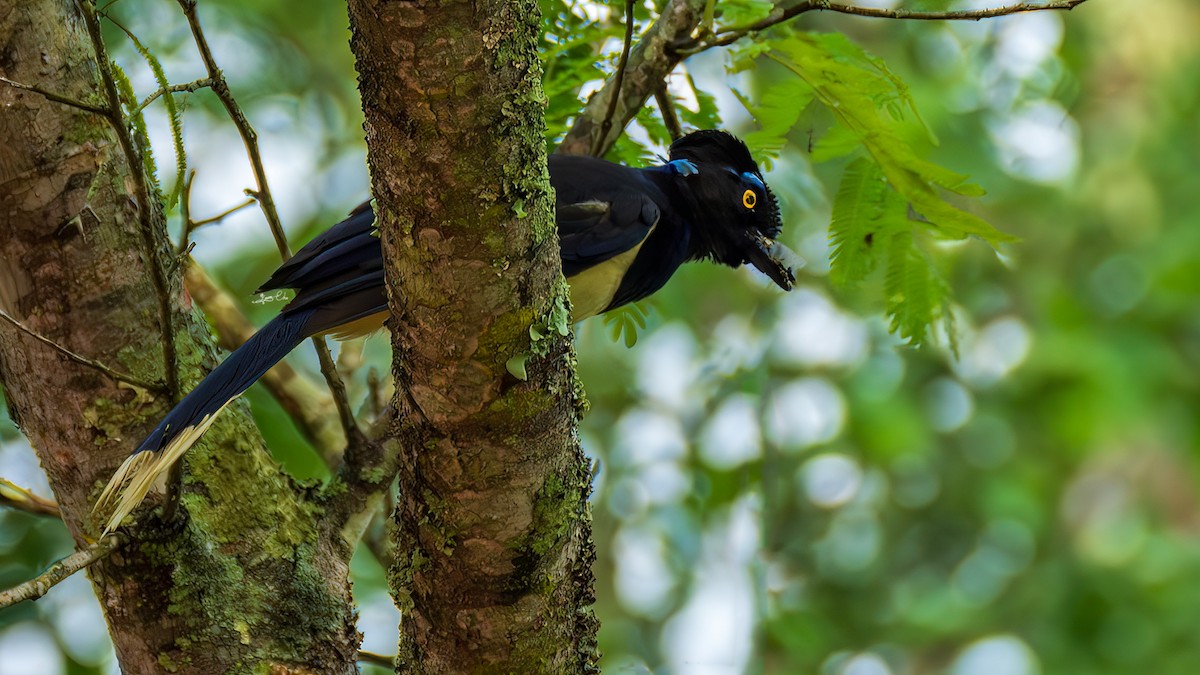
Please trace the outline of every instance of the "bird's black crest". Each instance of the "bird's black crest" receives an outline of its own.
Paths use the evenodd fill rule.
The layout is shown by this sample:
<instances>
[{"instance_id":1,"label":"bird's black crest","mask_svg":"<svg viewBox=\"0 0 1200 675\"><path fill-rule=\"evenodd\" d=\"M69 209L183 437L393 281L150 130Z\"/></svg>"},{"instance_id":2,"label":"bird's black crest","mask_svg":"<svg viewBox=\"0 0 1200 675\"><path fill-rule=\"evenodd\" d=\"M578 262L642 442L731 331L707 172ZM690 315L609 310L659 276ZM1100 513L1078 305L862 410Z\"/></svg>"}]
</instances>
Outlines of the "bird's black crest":
<instances>
[{"instance_id":1,"label":"bird's black crest","mask_svg":"<svg viewBox=\"0 0 1200 675\"><path fill-rule=\"evenodd\" d=\"M686 159L696 163L708 163L721 164L735 169L739 172L750 172L762 176L745 143L735 136L727 132L719 130L702 130L688 134L672 143L669 154L671 160Z\"/></svg>"}]
</instances>

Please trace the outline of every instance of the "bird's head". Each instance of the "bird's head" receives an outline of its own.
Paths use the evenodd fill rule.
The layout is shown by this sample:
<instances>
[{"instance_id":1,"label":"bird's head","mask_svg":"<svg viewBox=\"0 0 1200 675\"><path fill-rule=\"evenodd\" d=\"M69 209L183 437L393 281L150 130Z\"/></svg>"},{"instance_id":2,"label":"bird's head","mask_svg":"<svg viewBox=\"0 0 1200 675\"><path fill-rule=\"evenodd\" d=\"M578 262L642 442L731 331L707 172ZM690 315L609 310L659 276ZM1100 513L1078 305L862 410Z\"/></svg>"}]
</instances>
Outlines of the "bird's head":
<instances>
[{"instance_id":1,"label":"bird's head","mask_svg":"<svg viewBox=\"0 0 1200 675\"><path fill-rule=\"evenodd\" d=\"M745 144L732 134L717 129L692 132L671 144L669 159L679 167L688 191L695 200L694 257L711 259L734 268L749 262L785 290L790 290L795 280L791 265L783 260L790 253L775 241L783 228L779 206Z\"/></svg>"}]
</instances>

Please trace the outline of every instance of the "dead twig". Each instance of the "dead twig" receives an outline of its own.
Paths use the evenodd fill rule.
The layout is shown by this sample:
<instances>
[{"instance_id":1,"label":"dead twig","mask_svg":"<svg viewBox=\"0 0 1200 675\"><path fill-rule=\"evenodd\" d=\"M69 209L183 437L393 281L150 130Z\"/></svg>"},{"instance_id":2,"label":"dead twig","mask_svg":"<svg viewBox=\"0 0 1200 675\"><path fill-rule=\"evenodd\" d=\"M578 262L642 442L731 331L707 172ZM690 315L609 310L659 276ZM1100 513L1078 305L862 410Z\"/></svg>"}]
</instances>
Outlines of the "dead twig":
<instances>
[{"instance_id":1,"label":"dead twig","mask_svg":"<svg viewBox=\"0 0 1200 675\"><path fill-rule=\"evenodd\" d=\"M44 89L35 85L24 84L5 77L0 77L0 81L14 88L29 91L40 95L48 100L62 104L109 119L112 117L109 110L67 97Z\"/></svg>"},{"instance_id":2,"label":"dead twig","mask_svg":"<svg viewBox=\"0 0 1200 675\"><path fill-rule=\"evenodd\" d=\"M126 542L126 538L119 533L112 533L102 538L97 542L79 550L54 564L45 572L37 577L10 589L0 592L0 608L5 608L27 600L36 600L42 597L53 587L77 572L91 565L107 556Z\"/></svg>"},{"instance_id":3,"label":"dead twig","mask_svg":"<svg viewBox=\"0 0 1200 675\"><path fill-rule=\"evenodd\" d=\"M31 329L4 311L0 309L0 319L10 324L27 335L49 346L62 354L70 360L87 367L97 370L115 381L120 382L158 393L163 393L168 390L163 383L153 383L134 376L119 372L100 362L80 355Z\"/></svg>"},{"instance_id":4,"label":"dead twig","mask_svg":"<svg viewBox=\"0 0 1200 675\"><path fill-rule=\"evenodd\" d=\"M38 496L27 489L19 486L5 479L0 478L0 505L37 515L58 518L62 518L57 502Z\"/></svg>"},{"instance_id":5,"label":"dead twig","mask_svg":"<svg viewBox=\"0 0 1200 675\"><path fill-rule=\"evenodd\" d=\"M241 137L250 160L257 186L255 194L274 238L281 257L285 262L292 255L269 187L258 143L256 131L251 126L231 92L222 72L216 63L197 16L195 0L177 0L186 18L210 80L209 86L221 101Z\"/></svg>"},{"instance_id":6,"label":"dead twig","mask_svg":"<svg viewBox=\"0 0 1200 675\"><path fill-rule=\"evenodd\" d=\"M211 86L212 81L211 78L201 78L192 82L172 85L165 88L161 87L157 90L146 97L130 114L135 115L142 111L149 105L159 98L168 94L188 92L189 93Z\"/></svg>"}]
</instances>

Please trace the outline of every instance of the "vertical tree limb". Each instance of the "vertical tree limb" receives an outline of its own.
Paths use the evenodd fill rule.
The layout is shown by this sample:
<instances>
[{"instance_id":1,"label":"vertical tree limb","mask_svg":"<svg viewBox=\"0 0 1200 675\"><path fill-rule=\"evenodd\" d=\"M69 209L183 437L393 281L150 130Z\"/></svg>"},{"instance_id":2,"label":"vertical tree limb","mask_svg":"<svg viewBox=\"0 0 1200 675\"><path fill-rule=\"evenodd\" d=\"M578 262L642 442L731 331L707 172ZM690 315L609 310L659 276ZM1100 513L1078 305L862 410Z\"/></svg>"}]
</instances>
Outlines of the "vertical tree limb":
<instances>
[{"instance_id":1,"label":"vertical tree limb","mask_svg":"<svg viewBox=\"0 0 1200 675\"><path fill-rule=\"evenodd\" d=\"M570 342L556 333L531 345L530 326L551 323L565 302L544 152L543 97L537 51L538 7L532 0L492 0L420 4L349 0L349 7L366 121L369 165L387 266L396 385L401 422L394 429L401 465L392 589L404 613L399 653L404 672L587 672L594 667L595 649L589 525L586 514L589 475L573 431L578 415ZM528 382L508 374L505 362L520 355L529 355Z\"/></svg>"},{"instance_id":2,"label":"vertical tree limb","mask_svg":"<svg viewBox=\"0 0 1200 675\"><path fill-rule=\"evenodd\" d=\"M190 471L181 496L187 517L164 525L144 511L127 544L89 567L123 671L133 673L292 672L356 673L357 639L345 566L340 556L321 547L313 507L270 459L245 415L225 413L188 457ZM204 324L184 307L178 268L140 143L120 124L45 97L38 92L0 85L0 288L0 306L34 333L147 383L162 380L177 367L159 356L169 340L182 382L193 383L212 354ZM69 531L82 548L96 530L91 514L92 501L114 470L173 402L79 365L7 322L0 322L0 378L11 414L38 453ZM95 58L95 7L87 0L0 0L0 76L62 94L68 100L90 101L92 92L113 95L113 70Z\"/></svg>"}]
</instances>

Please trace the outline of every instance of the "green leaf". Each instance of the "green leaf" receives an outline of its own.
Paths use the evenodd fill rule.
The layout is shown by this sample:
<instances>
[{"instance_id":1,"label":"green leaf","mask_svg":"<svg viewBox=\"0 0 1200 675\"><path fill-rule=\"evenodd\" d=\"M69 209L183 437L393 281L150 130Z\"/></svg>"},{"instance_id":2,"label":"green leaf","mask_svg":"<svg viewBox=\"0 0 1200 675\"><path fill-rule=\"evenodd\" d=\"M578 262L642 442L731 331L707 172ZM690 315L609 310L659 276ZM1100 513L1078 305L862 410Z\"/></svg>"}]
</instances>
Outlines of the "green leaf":
<instances>
[{"instance_id":1,"label":"green leaf","mask_svg":"<svg viewBox=\"0 0 1200 675\"><path fill-rule=\"evenodd\" d=\"M523 381L527 381L528 377L526 369L526 364L529 358L529 354L521 354L510 358L506 361L505 366L509 373L518 379Z\"/></svg>"},{"instance_id":2,"label":"green leaf","mask_svg":"<svg viewBox=\"0 0 1200 675\"><path fill-rule=\"evenodd\" d=\"M822 136L815 143L810 154L811 160L816 163L821 163L849 155L862 146L859 136L842 124L838 123L834 125Z\"/></svg>"},{"instance_id":3,"label":"green leaf","mask_svg":"<svg viewBox=\"0 0 1200 675\"><path fill-rule=\"evenodd\" d=\"M738 26L742 26L754 23L768 17L775 7L774 3L769 0L721 0L718 6L720 13L719 27L727 29Z\"/></svg>"},{"instance_id":4,"label":"green leaf","mask_svg":"<svg viewBox=\"0 0 1200 675\"><path fill-rule=\"evenodd\" d=\"M839 125L855 136L879 166L891 185L916 211L938 228L940 236L959 238L971 235L979 236L994 247L1017 239L1000 231L982 219L945 201L938 192L939 188L971 197L981 194L983 190L966 182L966 177L920 158L906 141L896 119L905 110L916 111L906 87L880 62L840 35L797 34L777 45L778 51L770 56L790 70L813 90L817 99L838 119ZM845 139L836 139L841 153L845 149ZM881 108L890 111L888 116L880 114Z\"/></svg>"},{"instance_id":5,"label":"green leaf","mask_svg":"<svg viewBox=\"0 0 1200 675\"><path fill-rule=\"evenodd\" d=\"M931 326L939 320L949 320L949 288L922 249L918 247L912 232L898 232L889 237L887 249L887 266L884 280L885 310L890 320L890 330L914 346L920 346L928 340Z\"/></svg>"},{"instance_id":6,"label":"green leaf","mask_svg":"<svg viewBox=\"0 0 1200 675\"><path fill-rule=\"evenodd\" d=\"M851 287L864 280L882 263L884 268L884 308L892 331L916 347L928 340L934 326L941 322L955 349L953 317L949 311L951 291L933 261L920 245L920 234L927 231L927 224L913 218L907 202L887 182L880 167L872 159L863 157L854 161L846 170L834 200L830 231L831 258L830 279L837 285Z\"/></svg>"},{"instance_id":7,"label":"green leaf","mask_svg":"<svg viewBox=\"0 0 1200 675\"><path fill-rule=\"evenodd\" d=\"M646 320L649 316L649 311L645 304L636 302L619 307L604 314L603 319L605 324L609 329L611 339L615 342L622 340L627 348L631 348L637 343L639 332L647 327Z\"/></svg>"},{"instance_id":8,"label":"green leaf","mask_svg":"<svg viewBox=\"0 0 1200 675\"><path fill-rule=\"evenodd\" d=\"M684 124L697 129L703 129L720 128L722 125L715 97L697 87L692 77L689 73L686 79L689 86L692 90L697 102L697 110L693 111L682 106L676 107Z\"/></svg>"},{"instance_id":9,"label":"green leaf","mask_svg":"<svg viewBox=\"0 0 1200 675\"><path fill-rule=\"evenodd\" d=\"M799 78L788 78L772 85L756 99L752 100L734 88L730 90L755 118L760 128L742 136L753 155L759 158L779 156L787 142L787 135L797 122L803 111L815 97L815 91ZM764 162L768 169L770 163Z\"/></svg>"},{"instance_id":10,"label":"green leaf","mask_svg":"<svg viewBox=\"0 0 1200 675\"><path fill-rule=\"evenodd\" d=\"M864 280L873 270L877 263L879 249L888 233L880 231L885 227L884 216L889 198L894 194L887 184L877 164L870 159L860 158L847 167L833 202L829 236L831 249L830 280L838 286L852 286Z\"/></svg>"},{"instance_id":11,"label":"green leaf","mask_svg":"<svg viewBox=\"0 0 1200 675\"><path fill-rule=\"evenodd\" d=\"M660 114L656 106L644 106L639 111L635 118L639 125L646 131L649 138L654 144L664 146L669 146L672 140Z\"/></svg>"}]
</instances>

